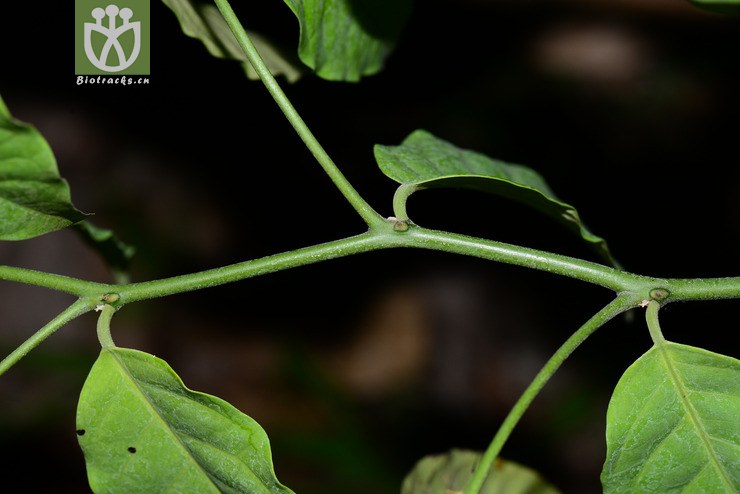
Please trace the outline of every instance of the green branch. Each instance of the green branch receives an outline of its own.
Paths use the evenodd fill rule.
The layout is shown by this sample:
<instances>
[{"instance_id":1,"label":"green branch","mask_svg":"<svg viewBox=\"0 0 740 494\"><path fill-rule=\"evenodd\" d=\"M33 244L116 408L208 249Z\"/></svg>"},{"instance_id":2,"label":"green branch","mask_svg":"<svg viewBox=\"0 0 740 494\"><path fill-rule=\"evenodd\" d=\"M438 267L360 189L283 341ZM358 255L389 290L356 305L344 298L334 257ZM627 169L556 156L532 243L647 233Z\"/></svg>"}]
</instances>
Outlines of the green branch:
<instances>
[{"instance_id":1,"label":"green branch","mask_svg":"<svg viewBox=\"0 0 740 494\"><path fill-rule=\"evenodd\" d=\"M201 272L153 281L107 288L118 294L122 303L158 297L220 285L286 269L332 259L376 250L403 247L429 249L479 257L487 259L546 271L601 285L617 292L627 291L641 293L645 298L651 289L669 284L668 280L658 280L628 273L602 265L560 255L513 245L416 227L412 227L403 233L394 231L392 221L385 221L382 226L356 236Z\"/></svg>"},{"instance_id":2,"label":"green branch","mask_svg":"<svg viewBox=\"0 0 740 494\"><path fill-rule=\"evenodd\" d=\"M102 284L46 273L0 265L0 279L41 286L80 296L101 296L107 293L120 295L120 300L111 300L114 305L176 294L229 283L295 267L377 250L395 248L420 248L476 257L565 276L601 286L619 293L631 293L642 301L654 298L651 294L656 288L666 292L660 302L725 298L740 298L740 278L678 279L654 278L621 271L601 264L529 248L488 240L413 226L402 232L394 230L394 221L385 221L360 235L213 269L152 281L119 285Z\"/></svg>"},{"instance_id":3,"label":"green branch","mask_svg":"<svg viewBox=\"0 0 740 494\"><path fill-rule=\"evenodd\" d=\"M553 354L523 393L511 410L500 427L482 458L471 479L465 489L463 494L478 494L489 474L491 468L508 438L526 410L534 399L561 365L583 341L612 318L635 305L635 298L625 295L620 295L597 313L582 326Z\"/></svg>"},{"instance_id":4,"label":"green branch","mask_svg":"<svg viewBox=\"0 0 740 494\"><path fill-rule=\"evenodd\" d=\"M608 288L618 292L626 290L651 290L665 281L626 272L600 264L566 256L500 242L418 227L410 227L405 234L408 246L454 253L481 258L548 272L574 278Z\"/></svg>"},{"instance_id":5,"label":"green branch","mask_svg":"<svg viewBox=\"0 0 740 494\"><path fill-rule=\"evenodd\" d=\"M534 249L413 226L403 231L396 231L394 221L385 221L360 235L200 272L140 283L116 285L96 283L68 277L19 268L0 266L0 279L35 285L77 295L79 300L20 346L0 364L0 375L32 349L67 322L103 302L117 307L126 303L181 293L229 283L291 268L377 250L395 248L420 248L471 256L548 272L577 279L608 288L620 294L619 300L630 299L633 307L647 300L657 300L663 303L682 300L702 300L722 298L740 298L740 278L682 279L651 278L622 271L603 265Z\"/></svg>"},{"instance_id":6,"label":"green branch","mask_svg":"<svg viewBox=\"0 0 740 494\"><path fill-rule=\"evenodd\" d=\"M33 349L59 329L77 317L91 310L92 306L91 301L87 299L79 299L53 319L29 338L4 359L0 363L0 375L4 374L6 371Z\"/></svg>"},{"instance_id":7,"label":"green branch","mask_svg":"<svg viewBox=\"0 0 740 494\"><path fill-rule=\"evenodd\" d=\"M667 301L707 300L740 298L740 277L728 277L724 278L679 279L670 279L666 280L666 285L661 287L669 291Z\"/></svg>"},{"instance_id":8,"label":"green branch","mask_svg":"<svg viewBox=\"0 0 740 494\"><path fill-rule=\"evenodd\" d=\"M309 150L336 186L368 226L378 225L383 219L358 193L341 172L312 133L286 96L269 70L229 4L228 0L215 0L216 4L251 64L275 101Z\"/></svg>"},{"instance_id":9,"label":"green branch","mask_svg":"<svg viewBox=\"0 0 740 494\"><path fill-rule=\"evenodd\" d=\"M120 298L120 303L124 304L130 302L175 294L220 285L308 264L384 248L383 238L372 231L352 237L283 253L191 274L147 282L111 287Z\"/></svg>"},{"instance_id":10,"label":"green branch","mask_svg":"<svg viewBox=\"0 0 740 494\"><path fill-rule=\"evenodd\" d=\"M0 280L5 280L38 286L70 294L80 297L101 293L106 291L110 285L92 282L64 276L21 268L9 266L0 266Z\"/></svg>"}]
</instances>

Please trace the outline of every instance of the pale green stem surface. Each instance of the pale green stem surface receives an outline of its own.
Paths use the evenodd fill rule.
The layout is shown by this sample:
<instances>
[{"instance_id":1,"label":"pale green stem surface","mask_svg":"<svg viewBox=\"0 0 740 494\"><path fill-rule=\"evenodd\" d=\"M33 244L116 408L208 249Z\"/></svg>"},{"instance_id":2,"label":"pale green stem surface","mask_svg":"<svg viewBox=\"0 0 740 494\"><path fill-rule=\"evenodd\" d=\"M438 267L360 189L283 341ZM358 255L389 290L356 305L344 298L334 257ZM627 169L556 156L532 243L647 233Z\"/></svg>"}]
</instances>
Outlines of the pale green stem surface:
<instances>
[{"instance_id":1,"label":"pale green stem surface","mask_svg":"<svg viewBox=\"0 0 740 494\"><path fill-rule=\"evenodd\" d=\"M23 268L0 265L0 279L9 281L20 282L25 284L34 285L54 290L71 294L79 297L102 293L106 291L110 285L83 280L60 275L31 270Z\"/></svg>"},{"instance_id":2,"label":"pale green stem surface","mask_svg":"<svg viewBox=\"0 0 740 494\"><path fill-rule=\"evenodd\" d=\"M666 341L662 333L659 323L658 312L660 308L660 303L655 301L649 301L646 312L646 319L650 335L655 345L660 345Z\"/></svg>"},{"instance_id":3,"label":"pale green stem surface","mask_svg":"<svg viewBox=\"0 0 740 494\"><path fill-rule=\"evenodd\" d=\"M379 224L383 219L357 192L341 172L312 133L286 96L262 59L227 0L215 0L216 4L251 64L275 101L307 147L339 190L362 218L368 226Z\"/></svg>"},{"instance_id":4,"label":"pale green stem surface","mask_svg":"<svg viewBox=\"0 0 740 494\"><path fill-rule=\"evenodd\" d=\"M356 236L201 272L153 281L107 288L118 294L122 303L164 296L223 284L299 266L370 251L402 247L430 249L477 257L545 271L582 280L609 288L618 292L628 291L642 293L645 299L650 289L671 284L668 280L649 278L621 271L599 264L528 248L417 227L412 227L405 232L393 231L393 222L384 221L383 225ZM740 296L740 282L735 295Z\"/></svg>"},{"instance_id":5,"label":"pale green stem surface","mask_svg":"<svg viewBox=\"0 0 740 494\"><path fill-rule=\"evenodd\" d=\"M413 184L402 184L395 191L393 199L393 206L394 214L397 220L405 222L409 222L409 217L407 212L406 205L408 198L420 188Z\"/></svg>"},{"instance_id":6,"label":"pale green stem surface","mask_svg":"<svg viewBox=\"0 0 740 494\"><path fill-rule=\"evenodd\" d=\"M503 422L483 456L471 479L465 489L463 494L478 494L490 472L495 461L508 438L526 410L537 395L561 365L581 343L599 328L615 316L634 306L635 301L632 297L625 295L620 295L597 313L582 326L553 354L523 393Z\"/></svg>"},{"instance_id":7,"label":"pale green stem surface","mask_svg":"<svg viewBox=\"0 0 740 494\"><path fill-rule=\"evenodd\" d=\"M96 283L62 276L0 265L0 279L40 286L73 294L81 297L117 293L121 298L114 305L176 294L229 283L290 268L377 250L396 248L420 248L471 256L548 272L580 280L608 288L618 293L631 292L649 301L649 291L658 288L666 289L669 295L665 301L700 300L727 298L740 298L740 277L693 279L672 279L648 277L618 270L605 265L529 248L488 240L412 226L405 232L393 231L393 221L385 221L362 234L330 242L217 268L159 280L121 285Z\"/></svg>"},{"instance_id":8,"label":"pale green stem surface","mask_svg":"<svg viewBox=\"0 0 740 494\"><path fill-rule=\"evenodd\" d=\"M91 310L91 304L89 300L79 299L58 315L29 338L4 359L0 363L0 375L2 375L29 352L63 326L77 317Z\"/></svg>"},{"instance_id":9,"label":"pale green stem surface","mask_svg":"<svg viewBox=\"0 0 740 494\"><path fill-rule=\"evenodd\" d=\"M101 312L98 318L96 329L99 341L103 349L113 348L116 346L113 341L110 331L110 323L112 318L116 311L116 309L112 306L104 303L101 307Z\"/></svg>"},{"instance_id":10,"label":"pale green stem surface","mask_svg":"<svg viewBox=\"0 0 740 494\"><path fill-rule=\"evenodd\" d=\"M115 287L110 288L120 296L120 304L185 292L228 283L300 266L379 249L385 247L382 236L376 235L371 231L353 237L287 252L204 271L170 278Z\"/></svg>"}]
</instances>

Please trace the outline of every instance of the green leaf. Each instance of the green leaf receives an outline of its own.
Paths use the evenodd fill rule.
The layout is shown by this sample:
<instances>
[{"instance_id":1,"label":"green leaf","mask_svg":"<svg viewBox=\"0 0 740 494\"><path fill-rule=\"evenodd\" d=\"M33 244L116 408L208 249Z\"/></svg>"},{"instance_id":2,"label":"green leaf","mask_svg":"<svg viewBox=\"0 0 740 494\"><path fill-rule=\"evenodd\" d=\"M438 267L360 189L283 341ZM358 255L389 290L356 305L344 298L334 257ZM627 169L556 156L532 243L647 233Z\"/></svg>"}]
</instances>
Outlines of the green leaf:
<instances>
[{"instance_id":1,"label":"green leaf","mask_svg":"<svg viewBox=\"0 0 740 494\"><path fill-rule=\"evenodd\" d=\"M186 35L199 40L203 43L211 55L220 58L233 59L241 62L246 73L249 78L255 80L259 78L218 9L213 4L194 2L190 0L163 0L164 4L168 6L176 15L183 31ZM275 76L283 75L291 84L300 78L302 69L300 63L295 56L288 55L285 51L280 49L270 40L254 32L247 32L271 73Z\"/></svg>"},{"instance_id":2,"label":"green leaf","mask_svg":"<svg viewBox=\"0 0 740 494\"><path fill-rule=\"evenodd\" d=\"M299 58L323 79L356 82L363 76L372 75L380 71L398 39L411 10L411 0L284 0L296 16L300 24Z\"/></svg>"},{"instance_id":3,"label":"green leaf","mask_svg":"<svg viewBox=\"0 0 740 494\"><path fill-rule=\"evenodd\" d=\"M690 2L699 8L725 14L740 15L740 0L690 0Z\"/></svg>"},{"instance_id":4,"label":"green leaf","mask_svg":"<svg viewBox=\"0 0 740 494\"><path fill-rule=\"evenodd\" d=\"M127 273L130 261L135 253L135 247L126 244L116 237L113 231L97 227L89 221L83 221L75 225L77 231L83 240L102 257L113 272L118 282L123 283L127 282Z\"/></svg>"},{"instance_id":5,"label":"green leaf","mask_svg":"<svg viewBox=\"0 0 740 494\"><path fill-rule=\"evenodd\" d=\"M608 408L607 419L607 456L601 477L605 493L720 493L740 491L740 364L738 360L701 349L669 342L659 342L628 368L617 385Z\"/></svg>"},{"instance_id":6,"label":"green leaf","mask_svg":"<svg viewBox=\"0 0 740 494\"><path fill-rule=\"evenodd\" d=\"M84 219L85 215L72 205L68 183L60 177L55 159L47 142L35 128L13 118L0 97L0 219L0 240L19 240L31 238L61 229Z\"/></svg>"},{"instance_id":7,"label":"green leaf","mask_svg":"<svg viewBox=\"0 0 740 494\"><path fill-rule=\"evenodd\" d=\"M447 454L428 456L419 461L403 481L401 494L433 494L456 493L463 491L481 457L481 453L456 449ZM514 462L498 459L478 494L557 494L559 491L542 479L537 472Z\"/></svg>"},{"instance_id":8,"label":"green leaf","mask_svg":"<svg viewBox=\"0 0 740 494\"><path fill-rule=\"evenodd\" d=\"M590 232L580 218L575 208L557 198L543 178L536 172L529 168L492 159L480 153L460 148L423 130L416 130L398 146L375 145L374 151L376 160L384 174L401 185L394 201L395 214L399 219L406 220L406 199L414 192L420 189L450 187L474 189L490 193L520 202L547 214L577 233L611 264L616 265L616 261L612 258L605 240Z\"/></svg>"},{"instance_id":9,"label":"green leaf","mask_svg":"<svg viewBox=\"0 0 740 494\"><path fill-rule=\"evenodd\" d=\"M224 493L266 494L290 494L291 490L281 485L274 474L268 437L262 428L252 419L219 398L187 389L166 362L154 356L136 350L112 347L103 349L84 384L77 410L77 435L86 460L89 483L95 493L148 494L171 492L185 494Z\"/></svg>"}]
</instances>

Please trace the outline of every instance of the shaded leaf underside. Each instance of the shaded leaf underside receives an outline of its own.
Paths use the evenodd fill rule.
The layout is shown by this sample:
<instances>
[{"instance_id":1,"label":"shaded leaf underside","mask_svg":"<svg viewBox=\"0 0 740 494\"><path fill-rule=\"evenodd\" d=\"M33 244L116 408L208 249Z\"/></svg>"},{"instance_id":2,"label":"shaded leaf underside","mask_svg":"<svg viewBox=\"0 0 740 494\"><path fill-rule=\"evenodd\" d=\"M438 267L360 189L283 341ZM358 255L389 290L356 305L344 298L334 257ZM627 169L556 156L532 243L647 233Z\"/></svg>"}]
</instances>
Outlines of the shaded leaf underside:
<instances>
[{"instance_id":1,"label":"shaded leaf underside","mask_svg":"<svg viewBox=\"0 0 740 494\"><path fill-rule=\"evenodd\" d=\"M312 68L318 76L330 80L348 81L353 82L379 71L393 48L411 11L411 0L284 0L296 16L300 27L300 35L298 53L303 63Z\"/></svg>"},{"instance_id":2,"label":"shaded leaf underside","mask_svg":"<svg viewBox=\"0 0 740 494\"><path fill-rule=\"evenodd\" d=\"M210 3L196 2L189 0L163 0L163 3L173 11L179 20L183 33L202 42L212 56L240 61L247 75L251 80L259 78L217 7ZM253 32L249 32L249 36L273 76L283 75L289 83L295 82L300 78L302 69L300 63L295 55L291 55L279 48L270 40L263 36Z\"/></svg>"},{"instance_id":3,"label":"shaded leaf underside","mask_svg":"<svg viewBox=\"0 0 740 494\"><path fill-rule=\"evenodd\" d=\"M397 146L375 145L375 158L384 174L403 186L413 190L448 187L474 189L517 201L535 209L551 217L579 235L597 251L599 255L611 264L616 266L616 261L612 258L605 240L593 234L584 224L575 208L559 199L540 175L528 167L492 159L480 153L458 147L423 130L416 130Z\"/></svg>"}]
</instances>

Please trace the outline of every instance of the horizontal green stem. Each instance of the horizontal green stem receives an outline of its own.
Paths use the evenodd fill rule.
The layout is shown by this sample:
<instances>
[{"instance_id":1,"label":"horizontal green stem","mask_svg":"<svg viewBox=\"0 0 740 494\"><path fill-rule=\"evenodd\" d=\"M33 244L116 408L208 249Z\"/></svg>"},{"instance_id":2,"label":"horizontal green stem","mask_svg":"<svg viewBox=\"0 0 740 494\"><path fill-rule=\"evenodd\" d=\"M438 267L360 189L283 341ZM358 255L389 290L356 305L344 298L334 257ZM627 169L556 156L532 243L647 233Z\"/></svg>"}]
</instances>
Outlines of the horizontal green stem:
<instances>
[{"instance_id":1,"label":"horizontal green stem","mask_svg":"<svg viewBox=\"0 0 740 494\"><path fill-rule=\"evenodd\" d=\"M360 235L218 268L159 280L123 285L103 284L20 268L0 266L0 279L35 285L76 295L81 299L26 341L0 364L1 374L51 334L72 319L102 302L116 305L206 288L295 267L376 250L394 248L411 248L428 249L476 257L544 271L581 280L611 289L630 298L633 306L651 298L650 292L660 287L669 294L661 302L726 298L740 298L740 278L682 279L651 278L622 271L603 265L569 257L514 245L412 226L402 233L394 230L394 221L387 221Z\"/></svg>"},{"instance_id":2,"label":"horizontal green stem","mask_svg":"<svg viewBox=\"0 0 740 494\"><path fill-rule=\"evenodd\" d=\"M5 358L0 363L0 375L4 374L6 371L33 349L59 329L77 317L93 309L89 299L79 299L58 315L24 342Z\"/></svg>"},{"instance_id":3,"label":"horizontal green stem","mask_svg":"<svg viewBox=\"0 0 740 494\"><path fill-rule=\"evenodd\" d=\"M418 227L408 229L406 242L412 247L429 249L477 257L539 270L574 278L602 286L616 291L631 290L642 288L655 287L655 279L618 270L605 265L529 248L457 234Z\"/></svg>"},{"instance_id":4,"label":"horizontal green stem","mask_svg":"<svg viewBox=\"0 0 740 494\"><path fill-rule=\"evenodd\" d=\"M109 285L87 281L60 275L9 266L0 266L0 280L19 282L26 284L38 286L75 295L79 297L99 293L106 291Z\"/></svg>"},{"instance_id":5,"label":"horizontal green stem","mask_svg":"<svg viewBox=\"0 0 740 494\"><path fill-rule=\"evenodd\" d=\"M322 261L376 250L394 248L412 248L427 249L481 258L543 271L576 279L608 288L618 293L629 292L645 299L650 299L649 292L657 288L667 289L669 296L662 302L727 298L740 298L740 277L697 279L670 279L649 277L618 270L605 265L525 247L413 226L403 232L394 231L392 221L385 221L362 234L326 243L208 270L159 280L123 285L102 284L19 268L0 266L0 279L32 284L73 294L82 297L116 292L121 298L119 304L175 294L233 282L269 273Z\"/></svg>"},{"instance_id":6,"label":"horizontal green stem","mask_svg":"<svg viewBox=\"0 0 740 494\"><path fill-rule=\"evenodd\" d=\"M474 256L551 272L579 279L610 288L618 292L628 290L633 292L638 290L646 292L660 285L656 280L624 272L599 264L528 248L414 227L403 233L393 231L391 222L386 222L380 227L374 228L363 234L306 248L192 274L148 282L120 286L113 289L121 298L121 303L157 297L219 285L285 269L374 250L403 247L430 249Z\"/></svg>"},{"instance_id":7,"label":"horizontal green stem","mask_svg":"<svg viewBox=\"0 0 740 494\"><path fill-rule=\"evenodd\" d=\"M663 287L669 291L669 301L696 300L729 299L740 298L740 277L729 277L725 278L682 279L667 279Z\"/></svg>"},{"instance_id":8,"label":"horizontal green stem","mask_svg":"<svg viewBox=\"0 0 740 494\"><path fill-rule=\"evenodd\" d=\"M482 457L480 462L464 491L464 494L478 494L490 472L491 468L512 431L534 399L562 364L583 341L616 315L634 306L634 300L626 295L620 295L597 313L574 333L566 341L545 364L512 408L500 427L489 446Z\"/></svg>"}]
</instances>

